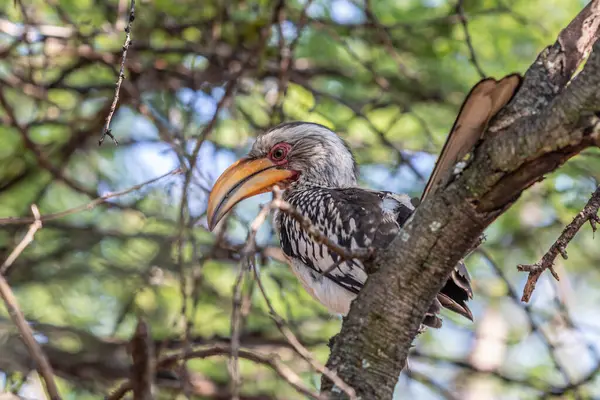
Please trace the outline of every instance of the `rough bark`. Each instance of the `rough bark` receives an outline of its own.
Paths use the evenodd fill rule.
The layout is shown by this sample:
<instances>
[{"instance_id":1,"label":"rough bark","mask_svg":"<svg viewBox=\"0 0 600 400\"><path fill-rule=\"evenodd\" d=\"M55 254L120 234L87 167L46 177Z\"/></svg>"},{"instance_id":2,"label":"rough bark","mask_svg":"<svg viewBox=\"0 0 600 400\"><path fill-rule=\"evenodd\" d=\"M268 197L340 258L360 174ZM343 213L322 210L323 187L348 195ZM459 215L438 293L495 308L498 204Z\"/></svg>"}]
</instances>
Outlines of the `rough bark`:
<instances>
[{"instance_id":1,"label":"rough bark","mask_svg":"<svg viewBox=\"0 0 600 400\"><path fill-rule=\"evenodd\" d=\"M593 1L561 33L556 43L544 50L526 73L524 82L515 98L493 122L486 137L475 150L472 161L459 176L454 176L433 195L423 202L392 244L375 259L372 274L345 319L340 334L335 338L327 366L336 371L343 380L351 385L362 399L390 399L424 314L455 265L472 246L487 226L510 207L523 191L587 147L600 145L600 42L596 42L600 23L600 1ZM321 390L332 398L345 398L344 394L324 377ZM574 73L594 45L594 50L581 73L571 80Z\"/></svg>"}]
</instances>

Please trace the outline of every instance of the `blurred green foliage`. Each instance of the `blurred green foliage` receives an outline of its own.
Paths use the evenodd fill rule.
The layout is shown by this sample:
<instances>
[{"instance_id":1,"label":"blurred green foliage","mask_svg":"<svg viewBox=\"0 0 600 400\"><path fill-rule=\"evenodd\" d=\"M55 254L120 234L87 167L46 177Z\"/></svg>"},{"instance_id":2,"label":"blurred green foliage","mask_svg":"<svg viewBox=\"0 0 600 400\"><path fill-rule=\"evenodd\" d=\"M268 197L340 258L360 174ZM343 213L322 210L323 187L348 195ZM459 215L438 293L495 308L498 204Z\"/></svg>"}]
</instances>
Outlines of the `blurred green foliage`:
<instances>
[{"instance_id":1,"label":"blurred green foliage","mask_svg":"<svg viewBox=\"0 0 600 400\"><path fill-rule=\"evenodd\" d=\"M205 213L206 192L225 167L248 148L249 140L264 128L284 119L319 122L339 132L355 151L365 186L418 195L466 92L479 79L454 2L423 0L372 2L369 14L360 2L340 0L285 2L283 17L272 27L274 2L259 0L233 2L174 0L138 1L119 107L110 127L121 144L96 146L114 95L129 5L126 1L37 0L4 1L0 7L0 218L31 216L30 204L37 204L42 214L56 213L90 202L93 198L144 182L188 162L192 150L237 69L245 70L200 151L190 185L185 185L183 175L174 175L96 207L44 223L33 244L18 258L7 275L28 320L77 330L71 335L60 335L48 343L87 363L91 374L59 372L60 389L66 398L100 399L117 380L102 384L100 364L112 362L99 343L123 343L131 337L138 315L146 319L157 342L182 340L188 320L191 339L202 345L230 337L233 285L239 270L239 255L249 224L266 198L244 202L230 220L226 236L217 241L206 229ZM419 336L412 368L428 379L404 376L399 381L399 398L443 398L442 387L467 398L535 399L570 388L555 398L598 398L600 391L597 373L581 384L575 384L599 366L600 325L595 317L600 299L600 248L587 227L569 247L569 260L559 262L560 284L544 276L528 309L509 295L508 284L518 295L527 276L516 271L516 264L535 262L582 207L600 179L600 152L590 149L525 193L515 206L489 228L484 249L489 258L477 253L467 260L475 286L474 324L446 314L444 328ZM462 2L476 59L485 74L498 77L511 72L525 72L537 55L586 3L582 1L488 0ZM327 340L338 332L341 320L330 315L304 291L285 265L261 256L260 274L273 306L322 363L327 359ZM263 299L254 287L251 310L245 320L241 345L277 354L297 372L308 386L318 389L318 376L285 345ZM243 398L302 398L270 369L242 359ZM189 361L188 368L213 391L198 391L198 398L229 398L226 356ZM488 371L474 358L490 317L502 336L499 359ZM9 224L0 222L0 260L4 260L24 235L28 224ZM0 339L0 370L11 373L10 347ZM266 224L258 233L260 250L278 245ZM282 50L294 43L290 68L282 70ZM31 382L22 389L34 398L42 393ZM175 393L164 384L159 397L170 398ZM83 334L92 334L96 341L82 342ZM505 278L492 269L491 258ZM188 194L182 211L182 190ZM13 329L7 320L2 332ZM280 84L290 81L284 94Z\"/></svg>"}]
</instances>

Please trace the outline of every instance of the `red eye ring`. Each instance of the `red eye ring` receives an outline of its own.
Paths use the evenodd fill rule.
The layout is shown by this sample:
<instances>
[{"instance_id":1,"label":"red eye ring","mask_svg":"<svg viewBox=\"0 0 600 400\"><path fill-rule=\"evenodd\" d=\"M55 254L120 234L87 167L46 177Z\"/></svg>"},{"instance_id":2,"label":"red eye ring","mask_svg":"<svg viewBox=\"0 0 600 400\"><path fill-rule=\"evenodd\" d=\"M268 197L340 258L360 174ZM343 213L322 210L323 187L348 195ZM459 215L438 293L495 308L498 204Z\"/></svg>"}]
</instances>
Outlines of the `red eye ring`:
<instances>
[{"instance_id":1,"label":"red eye ring","mask_svg":"<svg viewBox=\"0 0 600 400\"><path fill-rule=\"evenodd\" d=\"M270 152L269 157L272 161L279 164L285 160L287 156L291 146L289 144L285 143L279 143L274 146L273 147Z\"/></svg>"}]
</instances>

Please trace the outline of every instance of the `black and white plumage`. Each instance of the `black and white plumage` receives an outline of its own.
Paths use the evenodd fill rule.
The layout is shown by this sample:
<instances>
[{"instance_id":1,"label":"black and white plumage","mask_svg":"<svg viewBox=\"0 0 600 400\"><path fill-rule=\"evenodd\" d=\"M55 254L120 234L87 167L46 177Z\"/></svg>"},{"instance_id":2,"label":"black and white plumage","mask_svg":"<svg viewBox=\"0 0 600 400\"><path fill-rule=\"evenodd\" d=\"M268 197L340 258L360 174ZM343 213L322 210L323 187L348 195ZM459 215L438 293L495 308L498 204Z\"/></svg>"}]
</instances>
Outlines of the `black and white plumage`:
<instances>
[{"instance_id":1,"label":"black and white plumage","mask_svg":"<svg viewBox=\"0 0 600 400\"><path fill-rule=\"evenodd\" d=\"M415 209L407 195L357 188L357 167L350 149L339 136L324 126L311 123L298 122L282 124L259 136L248 155L223 173L213 188L209 201L208 216L210 229L237 203L245 198L268 191L275 184L284 187L283 199L311 221L312 225L336 244L351 252L383 249L389 245ZM274 217L275 228L279 232L281 246L294 272L306 290L333 313L346 315L351 303L365 283L367 274L361 260L340 261L340 256L309 235L294 217L279 210ZM440 165L447 169L465 156L471 150L466 144L476 141L489 120L512 96L521 79L513 76L499 81L485 80L473 89L463 107L432 175L437 178L426 185L426 194L435 191L437 183L447 175L447 171L440 171ZM423 322L426 326L439 327L442 323L437 315L443 306L472 320L472 314L465 302L472 297L469 274L461 261L456 267L427 313ZM330 270L332 266L336 267L322 277L324 271Z\"/></svg>"},{"instance_id":2,"label":"black and white plumage","mask_svg":"<svg viewBox=\"0 0 600 400\"><path fill-rule=\"evenodd\" d=\"M356 187L357 183L356 165L352 154L344 142L335 133L320 125L308 123L288 123L274 128L258 138L250 154L258 156L278 142L292 143L292 147L304 151L303 145L296 147L298 142L309 141L313 144L306 147L306 151L311 153L308 158L314 160L309 167L320 172L308 175L300 173L298 180L290 184L283 194L283 199L308 218L317 229L335 243L352 252L387 248L414 209L409 196L385 191L375 191ZM340 261L340 256L323 244L317 242L302 228L297 220L283 212L276 212L274 220L275 229L279 232L282 250L289 260L292 269L306 290L332 313L346 315L350 305L368 278L361 260ZM442 291L443 303L438 299L432 306L425 321L430 326L438 327L442 322L435 316L443 304L471 319L471 313L465 303L472 295L467 270L463 267L455 273L456 282L452 282ZM336 263L340 265L324 276L320 276ZM337 154L333 163L326 154ZM335 165L335 172L326 170Z\"/></svg>"}]
</instances>

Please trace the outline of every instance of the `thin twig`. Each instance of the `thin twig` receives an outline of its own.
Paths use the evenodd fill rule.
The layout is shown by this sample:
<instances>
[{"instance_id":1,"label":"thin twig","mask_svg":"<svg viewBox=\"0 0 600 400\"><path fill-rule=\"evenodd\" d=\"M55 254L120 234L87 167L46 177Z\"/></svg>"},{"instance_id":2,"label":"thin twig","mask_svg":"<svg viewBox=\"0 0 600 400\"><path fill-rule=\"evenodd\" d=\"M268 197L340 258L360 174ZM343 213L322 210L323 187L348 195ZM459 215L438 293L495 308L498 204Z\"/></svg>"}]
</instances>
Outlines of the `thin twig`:
<instances>
[{"instance_id":1,"label":"thin twig","mask_svg":"<svg viewBox=\"0 0 600 400\"><path fill-rule=\"evenodd\" d=\"M269 299L257 269L253 263L252 263L255 279L258 285L260 292L268 307L272 317L280 331L292 346L297 353L311 365L314 369L328 378L341 390L347 394L350 399L357 399L355 390L338 376L336 372L331 370L316 360L311 352L303 345L289 328L281 316L276 312Z\"/></svg>"},{"instance_id":2,"label":"thin twig","mask_svg":"<svg viewBox=\"0 0 600 400\"><path fill-rule=\"evenodd\" d=\"M40 216L40 221L45 222L58 219L84 211L90 210L112 198L120 197L140 189L145 186L152 184L166 177L179 174L183 171L179 167L169 172L158 177L154 178L121 191L106 194L95 199L88 203L63 211ZM0 218L0 226L5 225L13 225L30 223L35 221L35 218L29 217L8 217L6 218Z\"/></svg>"},{"instance_id":3,"label":"thin twig","mask_svg":"<svg viewBox=\"0 0 600 400\"><path fill-rule=\"evenodd\" d=\"M325 375L350 397L350 399L356 399L355 391L332 371L327 368L316 360L310 351L302 344L288 327L284 321L275 310L268 297L255 264L254 257L256 244L255 239L257 231L265 221L269 213L273 208L277 208L284 212L292 213L298 217L303 228L325 238L327 238L315 228L311 221L307 219L288 203L281 199L283 192L279 187L274 186L272 191L273 195L273 200L264 206L251 224L244 248L242 252L244 263L238 277L238 281L244 272L251 268L254 273L255 280L262 295L269 309L271 317L273 318L280 331L296 352L318 372ZM239 343L233 342L236 338L232 337L232 353L234 350L237 357ZM350 259L355 258L353 254L347 254ZM338 247L336 244L330 241L333 244Z\"/></svg>"},{"instance_id":4,"label":"thin twig","mask_svg":"<svg viewBox=\"0 0 600 400\"><path fill-rule=\"evenodd\" d=\"M502 269L488 252L481 248L475 250L485 259L499 279L503 281L506 286L509 298L518 306L521 307L525 314L531 331L537 334L542 342L548 350L548 354L555 368L560 374L562 378L566 382L571 382L571 379L565 367L560 359L557 355L557 346L553 339L543 328L542 324L535 318L530 304L521 304L517 291L512 286L510 281Z\"/></svg>"},{"instance_id":5,"label":"thin twig","mask_svg":"<svg viewBox=\"0 0 600 400\"><path fill-rule=\"evenodd\" d=\"M599 186L583 209L563 231L559 237L553 244L540 261L534 264L521 264L517 266L518 271L530 272L522 295L521 301L525 302L529 301L534 290L537 282L544 270L549 269L554 278L558 281L559 277L553 267L555 261L559 254L565 259L568 258L566 250L567 246L584 224L589 221L594 233L597 229L596 224L600 222L600 218L598 216L598 212L600 208L600 186Z\"/></svg>"},{"instance_id":6,"label":"thin twig","mask_svg":"<svg viewBox=\"0 0 600 400\"><path fill-rule=\"evenodd\" d=\"M110 127L111 121L116 109L119 98L119 94L122 83L125 77L125 67L127 54L129 47L131 44L131 30L132 24L135 18L135 0L131 0L130 10L127 24L125 28L126 36L123 48L122 56L118 79L116 83L116 87L114 97L108 114L106 120L102 135L99 141L99 146L102 144L106 136L109 136L113 141L116 146L119 143L112 133Z\"/></svg>"},{"instance_id":7,"label":"thin twig","mask_svg":"<svg viewBox=\"0 0 600 400\"><path fill-rule=\"evenodd\" d=\"M241 378L239 370L239 358L240 338L241 324L242 318L241 314L242 296L242 287L247 270L246 266L242 266L234 284L234 292L232 299L231 334L231 338L230 355L228 365L228 370L231 381L231 385L232 399L238 399L241 386Z\"/></svg>"},{"instance_id":8,"label":"thin twig","mask_svg":"<svg viewBox=\"0 0 600 400\"><path fill-rule=\"evenodd\" d=\"M0 294L5 304L11 318L18 329L27 348L30 355L34 360L36 364L36 368L40 374L45 384L46 391L52 400L58 400L61 398L56 385L52 368L40 346L35 339L31 330L22 312L19 307L17 300L13 292L3 274L0 274ZM13 260L9 263L5 262L2 267L4 269L12 263L32 241L35 233L42 227L42 224L37 206L31 205L35 220L27 234L20 243L9 256L7 260Z\"/></svg>"},{"instance_id":9,"label":"thin twig","mask_svg":"<svg viewBox=\"0 0 600 400\"><path fill-rule=\"evenodd\" d=\"M19 256L22 252L33 240L35 233L42 227L42 223L37 206L33 205L31 208L34 215L34 220L25 236L0 267L0 275L4 275L10 267Z\"/></svg>"},{"instance_id":10,"label":"thin twig","mask_svg":"<svg viewBox=\"0 0 600 400\"><path fill-rule=\"evenodd\" d=\"M300 227L313 239L318 243L324 245L337 254L344 260L348 261L354 259L364 260L368 259L373 255L374 249L370 248L350 251L340 246L323 233L316 227L314 225L310 219L302 214L294 207L289 203L279 198L273 198L273 206L286 213L300 224Z\"/></svg>"},{"instance_id":11,"label":"thin twig","mask_svg":"<svg viewBox=\"0 0 600 400\"><path fill-rule=\"evenodd\" d=\"M179 256L180 288L183 299L182 314L186 327L188 326L187 317L187 292L185 288L186 279L181 254L186 226L185 221L185 211L187 207L189 187L198 161L198 156L201 148L216 124L221 111L225 108L230 99L233 95L241 77L251 66L252 62L260 57L268 40L271 26L275 24L278 16L285 2L281 0L275 3L270 25L261 28L259 42L255 49L256 57L249 57L234 74L225 87L225 92L218 103L211 119L204 128L196 140L191 155L182 190L182 196L180 204L179 225L179 237L178 241L180 249ZM232 382L232 398L237 398L241 383L240 379L237 352L239 345L235 339L241 328L242 315L238 312L241 301L241 286L245 271L242 267L234 285L234 294L231 326L232 336L232 351L229 366L229 371ZM186 368L184 362L181 369ZM188 331L186 328L186 336Z\"/></svg>"},{"instance_id":12,"label":"thin twig","mask_svg":"<svg viewBox=\"0 0 600 400\"><path fill-rule=\"evenodd\" d=\"M299 392L311 398L326 400L323 396L313 391L304 384L303 381L293 370L283 363L277 355L266 355L250 349L238 349L240 357L269 367ZM197 349L186 354L180 354L170 355L163 358L158 362L158 367L170 365L184 358L187 360L192 359L202 359L220 355L226 355L231 354L231 346L218 344L205 349Z\"/></svg>"},{"instance_id":13,"label":"thin twig","mask_svg":"<svg viewBox=\"0 0 600 400\"><path fill-rule=\"evenodd\" d=\"M189 336L190 324L187 316L188 312L187 308L188 302L187 278L183 254L186 236L190 236L188 231L191 225L189 222L188 196L190 187L198 159L198 155L202 145L212 131L218 120L220 114L233 94L238 81L244 69L242 68L234 78L228 82L223 96L218 103L211 119L203 129L196 142L194 148L190 157L189 166L186 171L184 181L181 192L181 200L179 205L178 230L178 252L177 261L179 272L179 283L180 293L182 297L182 303L180 315L184 326L184 338ZM186 368L185 357L179 369L182 374L186 374ZM187 386L185 386L183 391L187 391Z\"/></svg>"},{"instance_id":14,"label":"thin twig","mask_svg":"<svg viewBox=\"0 0 600 400\"><path fill-rule=\"evenodd\" d=\"M464 11L463 4L463 0L459 0L456 6L456 12L459 17L461 25L462 25L466 43L469 51L470 56L470 60L480 76L481 79L483 79L487 76L479 64L474 47L472 43L471 37L468 26L468 21Z\"/></svg>"},{"instance_id":15,"label":"thin twig","mask_svg":"<svg viewBox=\"0 0 600 400\"><path fill-rule=\"evenodd\" d=\"M432 390L438 393L440 397L446 400L458 400L459 398L453 393L449 390L444 387L444 385L437 382L430 377L418 371L410 369L406 369L406 373L411 379L427 386Z\"/></svg>"},{"instance_id":16,"label":"thin twig","mask_svg":"<svg viewBox=\"0 0 600 400\"><path fill-rule=\"evenodd\" d=\"M243 313L242 307L243 303L242 292L244 279L249 270L248 259L253 252L255 245L255 238L258 230L267 217L271 208L272 202L263 207L257 216L251 224L244 247L242 250L242 264L234 285L234 290L231 323L231 352L229 362L229 372L231 380L231 389L233 398L239 397L239 391L241 384L241 377L239 371L239 359L240 335Z\"/></svg>"},{"instance_id":17,"label":"thin twig","mask_svg":"<svg viewBox=\"0 0 600 400\"><path fill-rule=\"evenodd\" d=\"M393 101L403 107L404 112L412 112L412 115L419 121L428 137L433 138L429 128L424 120L412 111L411 104L393 93L388 80L377 73L372 64L363 60L348 42L347 38L340 37L337 32L324 25L315 25L317 29L325 29L331 36L335 40L342 46L346 53L371 74L372 83L376 84L380 88L382 92L389 94L393 97ZM425 180L421 172L415 166L402 150L387 137L385 132L378 128L366 114L357 108L350 107L358 117L362 118L371 130L376 133L381 143L395 151L398 157L400 163L405 164L418 179L422 181ZM303 86L314 94L318 92L310 86L307 82ZM322 92L322 95L334 99L334 96L326 92ZM341 104L346 103L342 101Z\"/></svg>"},{"instance_id":18,"label":"thin twig","mask_svg":"<svg viewBox=\"0 0 600 400\"><path fill-rule=\"evenodd\" d=\"M283 32L283 24L286 18L284 7L281 7L277 15L278 19L277 24L279 51L279 67L278 92L272 110L272 123L284 121L284 116L283 103L286 98L288 89L288 85L290 77L290 67L294 62L294 52L305 30L307 19L307 12L314 0L307 0L303 7L296 25L296 36L289 45L286 46L285 39ZM279 118L279 121L275 121L275 117Z\"/></svg>"}]
</instances>

